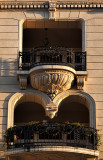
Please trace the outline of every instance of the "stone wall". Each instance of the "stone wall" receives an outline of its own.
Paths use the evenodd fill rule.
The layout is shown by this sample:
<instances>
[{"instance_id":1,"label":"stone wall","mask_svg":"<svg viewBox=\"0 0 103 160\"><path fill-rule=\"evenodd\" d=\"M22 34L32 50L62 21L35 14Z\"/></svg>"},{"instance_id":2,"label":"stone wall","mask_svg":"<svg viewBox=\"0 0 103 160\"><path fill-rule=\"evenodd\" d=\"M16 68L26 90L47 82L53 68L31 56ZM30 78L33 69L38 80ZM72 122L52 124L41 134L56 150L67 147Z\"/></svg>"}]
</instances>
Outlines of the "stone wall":
<instances>
[{"instance_id":1,"label":"stone wall","mask_svg":"<svg viewBox=\"0 0 103 160\"><path fill-rule=\"evenodd\" d=\"M18 63L17 60L20 43L19 44L20 36L19 32L20 30L20 21L25 19L29 19L38 20L48 19L49 17L48 11L18 11L14 10L16 11L4 11L0 12L0 139L2 139L2 136L7 126L7 120L8 102L10 98L13 94L17 92L21 92L19 88L19 84L17 80L17 76L16 72L18 67ZM83 33L84 31L83 42L83 47L84 49L87 53L87 66L88 76L87 80L85 84L84 91L91 95L94 99L96 103L96 120L97 129L99 129L101 134L103 134L103 12L99 11L85 10L75 10L71 11L63 10L57 10L54 18L57 20L61 20L61 21L65 20L69 21L70 20L75 20L80 19L84 20L83 24L84 26ZM103 159L103 148L101 145L100 159ZM29 91L33 89L29 88L28 88Z\"/></svg>"}]
</instances>

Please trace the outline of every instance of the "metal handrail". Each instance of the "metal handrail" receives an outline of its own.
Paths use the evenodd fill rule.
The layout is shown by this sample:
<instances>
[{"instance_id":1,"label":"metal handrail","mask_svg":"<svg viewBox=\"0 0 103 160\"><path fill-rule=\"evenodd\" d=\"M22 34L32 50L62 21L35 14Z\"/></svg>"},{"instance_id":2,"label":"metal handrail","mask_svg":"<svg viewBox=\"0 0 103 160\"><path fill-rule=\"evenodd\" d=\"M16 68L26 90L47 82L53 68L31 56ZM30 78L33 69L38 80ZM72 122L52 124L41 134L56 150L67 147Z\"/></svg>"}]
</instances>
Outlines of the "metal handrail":
<instances>
[{"instance_id":1,"label":"metal handrail","mask_svg":"<svg viewBox=\"0 0 103 160\"><path fill-rule=\"evenodd\" d=\"M85 71L86 69L86 52L77 52L73 51L73 49L61 47L55 47L51 46L53 47L41 47L31 50L33 51L23 52L19 52L19 67L18 65L19 70L28 70L36 66L41 65L46 65L44 64L50 65L48 64L56 65L60 65L69 66L73 68L78 71Z\"/></svg>"},{"instance_id":2,"label":"metal handrail","mask_svg":"<svg viewBox=\"0 0 103 160\"><path fill-rule=\"evenodd\" d=\"M97 134L97 130L93 128L81 126L79 125L63 123L35 123L35 124L20 126L9 128L6 132L5 136L5 140L7 144L7 148L9 149L30 147L47 146L70 146L75 147L86 148L90 149L97 150L98 139Z\"/></svg>"}]
</instances>

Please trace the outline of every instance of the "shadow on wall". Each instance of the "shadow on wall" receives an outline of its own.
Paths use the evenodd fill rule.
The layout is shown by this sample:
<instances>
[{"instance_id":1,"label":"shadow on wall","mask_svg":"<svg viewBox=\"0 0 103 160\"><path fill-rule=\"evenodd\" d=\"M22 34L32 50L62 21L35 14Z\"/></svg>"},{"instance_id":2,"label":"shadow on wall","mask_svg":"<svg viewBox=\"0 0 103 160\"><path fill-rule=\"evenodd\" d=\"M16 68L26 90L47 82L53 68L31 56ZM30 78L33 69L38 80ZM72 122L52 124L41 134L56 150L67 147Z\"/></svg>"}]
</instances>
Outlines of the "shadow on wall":
<instances>
[{"instance_id":1,"label":"shadow on wall","mask_svg":"<svg viewBox=\"0 0 103 160\"><path fill-rule=\"evenodd\" d=\"M86 13L91 14L100 14L100 12L103 16L103 10L97 9L93 9L95 10L91 10Z\"/></svg>"},{"instance_id":2,"label":"shadow on wall","mask_svg":"<svg viewBox=\"0 0 103 160\"><path fill-rule=\"evenodd\" d=\"M3 60L1 57L0 60L0 76L2 76L3 78L3 76L7 77L12 76L16 76L17 67L18 63L17 60L16 60L13 58L8 58L8 60ZM0 82L0 84L1 84L1 83Z\"/></svg>"},{"instance_id":3,"label":"shadow on wall","mask_svg":"<svg viewBox=\"0 0 103 160\"><path fill-rule=\"evenodd\" d=\"M5 132L5 131L7 128L7 120L8 108L7 110L8 106L8 101L13 94L14 93L12 93L15 88L14 85L18 85L16 73L17 71L17 64L18 66L17 60L13 58L9 58L6 60L2 58L0 58L0 127L1 125L0 130L0 141L4 140L3 139L3 136Z\"/></svg>"},{"instance_id":4,"label":"shadow on wall","mask_svg":"<svg viewBox=\"0 0 103 160\"><path fill-rule=\"evenodd\" d=\"M17 57L14 56L16 55L11 55L11 58L0 58L0 92L4 93L11 92L15 92L19 91L19 87L18 86L19 84L17 80L17 73L18 65L18 61ZM7 56L10 57L10 55Z\"/></svg>"}]
</instances>

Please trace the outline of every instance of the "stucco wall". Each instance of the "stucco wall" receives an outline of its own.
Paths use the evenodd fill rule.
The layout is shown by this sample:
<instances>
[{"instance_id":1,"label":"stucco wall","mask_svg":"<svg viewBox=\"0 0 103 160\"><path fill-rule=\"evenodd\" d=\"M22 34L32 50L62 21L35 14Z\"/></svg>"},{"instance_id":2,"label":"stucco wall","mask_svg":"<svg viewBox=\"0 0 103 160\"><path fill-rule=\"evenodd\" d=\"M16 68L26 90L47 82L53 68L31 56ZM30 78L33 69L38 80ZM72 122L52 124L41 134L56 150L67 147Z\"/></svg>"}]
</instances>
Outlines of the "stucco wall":
<instances>
[{"instance_id":1,"label":"stucco wall","mask_svg":"<svg viewBox=\"0 0 103 160\"><path fill-rule=\"evenodd\" d=\"M18 64L17 60L19 48L19 41L20 37L19 32L20 30L19 25L21 20L26 19L34 19L32 20L38 19L36 20L48 19L49 17L48 11L42 12L44 11L18 11L14 10L16 11L0 12L0 139L2 139L2 134L6 128L7 126L7 111L9 98L15 93L17 92L21 92L17 79L17 77L16 73ZM86 22L82 24L85 26L84 32L85 34L84 39L85 43L83 43L84 48L87 53L87 64L88 78L85 84L84 91L91 95L94 99L96 103L96 117L97 129L100 129L100 133L103 134L103 12L99 11L94 11L90 10L86 11L78 10L68 11L63 10L59 11L60 10L56 11L55 19L58 20L65 20L69 21L70 19L74 20L78 19L82 19ZM100 158L103 158L103 148L101 145L101 149ZM29 91L31 90L29 87ZM26 91L21 91L24 92Z\"/></svg>"}]
</instances>

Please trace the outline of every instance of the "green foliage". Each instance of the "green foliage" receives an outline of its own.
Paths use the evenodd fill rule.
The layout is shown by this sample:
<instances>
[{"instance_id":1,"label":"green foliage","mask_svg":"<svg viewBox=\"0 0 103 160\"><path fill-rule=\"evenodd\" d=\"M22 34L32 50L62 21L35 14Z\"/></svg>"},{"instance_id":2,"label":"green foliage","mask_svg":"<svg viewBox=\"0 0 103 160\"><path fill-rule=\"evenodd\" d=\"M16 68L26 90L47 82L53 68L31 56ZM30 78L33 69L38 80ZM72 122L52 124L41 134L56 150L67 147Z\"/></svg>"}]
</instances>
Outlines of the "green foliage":
<instances>
[{"instance_id":1,"label":"green foliage","mask_svg":"<svg viewBox=\"0 0 103 160\"><path fill-rule=\"evenodd\" d=\"M41 123L38 121L32 121L26 124L27 125L35 125Z\"/></svg>"},{"instance_id":2,"label":"green foliage","mask_svg":"<svg viewBox=\"0 0 103 160\"><path fill-rule=\"evenodd\" d=\"M24 129L26 133L27 131L28 133L29 128L31 130L32 134L37 133L39 133L40 130L43 134L43 132L48 133L49 130L52 130L53 126L59 134L59 132L62 132L64 134L71 134L73 130L74 132L75 130L75 134L79 135L78 134L79 131L82 137L83 135L87 140L88 138L88 142L91 138L91 137L93 138L93 142L92 142L97 149L99 149L99 147L101 144L101 137L97 130L89 127L85 127L84 125L79 123L80 122L76 123L71 123L68 121L67 121L64 123L53 123L55 124L44 122L41 123L37 121L32 121L28 123L23 126L12 127L6 130L4 137L4 140L7 145L16 140L14 139L17 138L24 133Z\"/></svg>"},{"instance_id":3,"label":"green foliage","mask_svg":"<svg viewBox=\"0 0 103 160\"><path fill-rule=\"evenodd\" d=\"M97 137L97 149L99 150L100 149L101 141L101 134L100 136L98 129L97 132L96 137L97 135L96 139Z\"/></svg>"}]
</instances>

